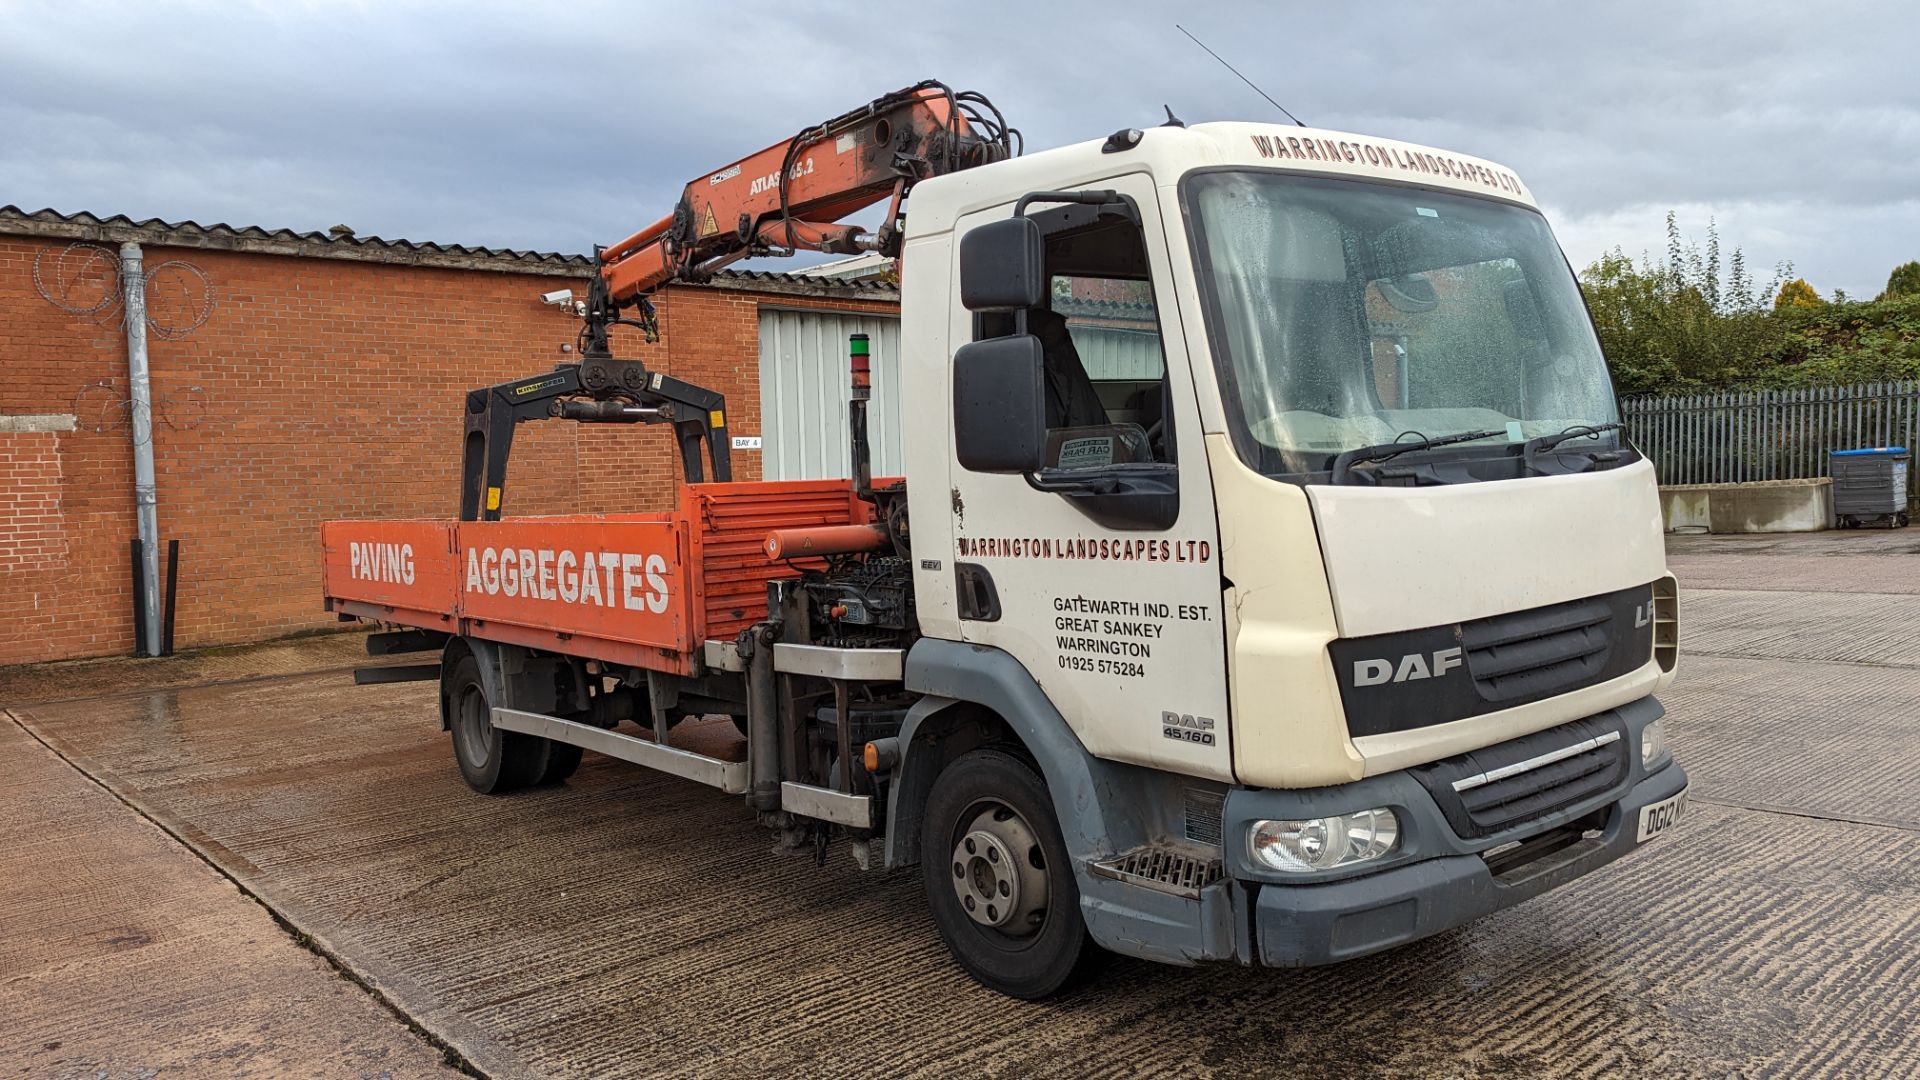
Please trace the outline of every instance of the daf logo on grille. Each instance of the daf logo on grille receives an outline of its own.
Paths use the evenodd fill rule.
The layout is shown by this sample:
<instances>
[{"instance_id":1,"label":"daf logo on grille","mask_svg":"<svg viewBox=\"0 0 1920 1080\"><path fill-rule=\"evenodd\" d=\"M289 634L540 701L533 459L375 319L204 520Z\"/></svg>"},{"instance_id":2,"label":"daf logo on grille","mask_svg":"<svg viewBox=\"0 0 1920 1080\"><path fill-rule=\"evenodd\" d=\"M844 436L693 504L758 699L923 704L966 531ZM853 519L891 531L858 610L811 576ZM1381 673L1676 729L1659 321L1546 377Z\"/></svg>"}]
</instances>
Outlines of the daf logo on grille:
<instances>
[{"instance_id":1,"label":"daf logo on grille","mask_svg":"<svg viewBox=\"0 0 1920 1080\"><path fill-rule=\"evenodd\" d=\"M1459 646L1436 651L1431 654L1415 653L1400 657L1397 662L1390 658L1380 658L1357 661L1354 666L1354 686L1359 687L1381 685L1389 682L1398 683L1441 677L1462 664L1462 650Z\"/></svg>"}]
</instances>

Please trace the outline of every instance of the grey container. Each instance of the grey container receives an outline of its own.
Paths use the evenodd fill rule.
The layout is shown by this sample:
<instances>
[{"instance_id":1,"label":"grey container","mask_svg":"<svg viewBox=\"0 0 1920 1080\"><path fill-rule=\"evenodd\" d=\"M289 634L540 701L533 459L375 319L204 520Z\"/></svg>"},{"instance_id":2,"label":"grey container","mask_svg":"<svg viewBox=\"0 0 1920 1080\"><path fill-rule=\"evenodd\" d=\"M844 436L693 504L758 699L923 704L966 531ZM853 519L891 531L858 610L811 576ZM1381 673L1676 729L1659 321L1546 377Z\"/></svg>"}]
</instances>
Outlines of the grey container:
<instances>
[{"instance_id":1,"label":"grey container","mask_svg":"<svg viewBox=\"0 0 1920 1080\"><path fill-rule=\"evenodd\" d=\"M1857 527L1868 522L1884 522L1893 527L1903 527L1908 524L1907 501L1907 476L1909 456L1904 447L1877 447L1830 452L1830 463L1834 514L1839 527Z\"/></svg>"}]
</instances>

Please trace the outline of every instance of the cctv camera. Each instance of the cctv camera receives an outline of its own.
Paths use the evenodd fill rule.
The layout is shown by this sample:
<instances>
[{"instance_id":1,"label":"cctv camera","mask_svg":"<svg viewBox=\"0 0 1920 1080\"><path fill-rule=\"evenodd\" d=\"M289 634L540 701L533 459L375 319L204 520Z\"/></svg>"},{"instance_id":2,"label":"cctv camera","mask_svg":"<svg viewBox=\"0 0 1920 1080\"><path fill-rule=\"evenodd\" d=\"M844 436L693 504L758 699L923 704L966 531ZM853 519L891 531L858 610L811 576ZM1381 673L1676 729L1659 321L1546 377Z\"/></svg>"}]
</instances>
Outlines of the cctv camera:
<instances>
[{"instance_id":1,"label":"cctv camera","mask_svg":"<svg viewBox=\"0 0 1920 1080\"><path fill-rule=\"evenodd\" d=\"M541 299L545 304L564 307L571 306L573 298L573 293L571 289L564 289L543 294Z\"/></svg>"}]
</instances>

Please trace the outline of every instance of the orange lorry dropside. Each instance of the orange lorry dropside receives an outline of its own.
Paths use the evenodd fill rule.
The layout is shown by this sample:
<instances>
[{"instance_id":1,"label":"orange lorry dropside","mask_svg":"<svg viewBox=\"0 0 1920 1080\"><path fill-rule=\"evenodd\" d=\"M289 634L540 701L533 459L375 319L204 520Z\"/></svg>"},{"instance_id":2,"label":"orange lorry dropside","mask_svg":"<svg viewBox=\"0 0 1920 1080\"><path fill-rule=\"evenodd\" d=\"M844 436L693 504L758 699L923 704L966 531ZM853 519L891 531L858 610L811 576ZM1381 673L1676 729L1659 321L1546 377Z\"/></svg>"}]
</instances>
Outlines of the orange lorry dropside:
<instances>
[{"instance_id":1,"label":"orange lorry dropside","mask_svg":"<svg viewBox=\"0 0 1920 1080\"><path fill-rule=\"evenodd\" d=\"M731 640L766 614L766 582L797 577L819 560L780 561L766 556L765 539L771 531L857 526L872 521L871 506L855 498L849 480L686 485L676 510L658 514L557 515L493 521L332 521L322 524L324 593L329 610L345 615L677 674L693 674L705 640Z\"/></svg>"}]
</instances>

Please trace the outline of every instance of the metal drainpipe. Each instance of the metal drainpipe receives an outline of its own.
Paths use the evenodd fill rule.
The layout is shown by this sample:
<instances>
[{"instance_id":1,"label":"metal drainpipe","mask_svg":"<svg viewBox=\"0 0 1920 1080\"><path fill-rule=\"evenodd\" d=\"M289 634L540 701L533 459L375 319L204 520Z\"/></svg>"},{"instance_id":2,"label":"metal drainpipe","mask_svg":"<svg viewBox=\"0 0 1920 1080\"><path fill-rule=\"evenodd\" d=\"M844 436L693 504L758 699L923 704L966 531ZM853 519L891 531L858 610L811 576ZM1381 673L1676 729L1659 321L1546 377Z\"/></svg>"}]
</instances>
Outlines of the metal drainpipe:
<instances>
[{"instance_id":1,"label":"metal drainpipe","mask_svg":"<svg viewBox=\"0 0 1920 1080\"><path fill-rule=\"evenodd\" d=\"M148 655L158 655L161 650L161 589L152 400L147 347L145 289L142 249L137 242L121 244L121 276L124 294L137 521L144 566L144 621Z\"/></svg>"}]
</instances>

